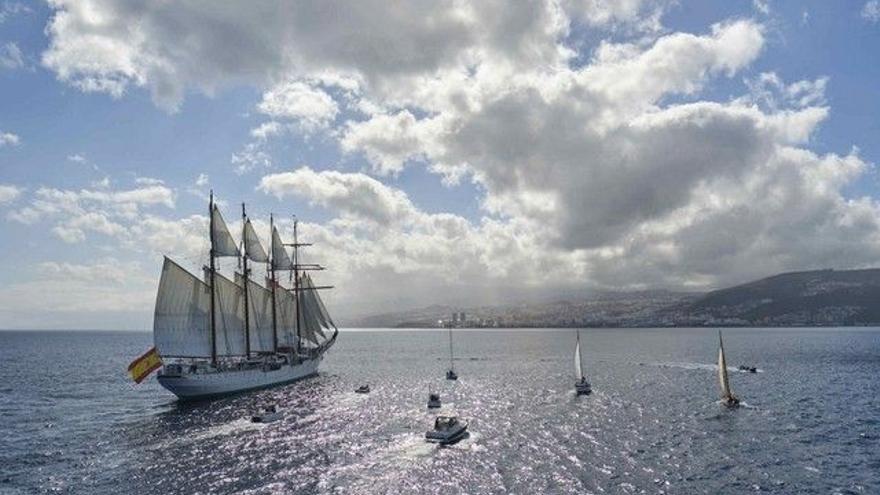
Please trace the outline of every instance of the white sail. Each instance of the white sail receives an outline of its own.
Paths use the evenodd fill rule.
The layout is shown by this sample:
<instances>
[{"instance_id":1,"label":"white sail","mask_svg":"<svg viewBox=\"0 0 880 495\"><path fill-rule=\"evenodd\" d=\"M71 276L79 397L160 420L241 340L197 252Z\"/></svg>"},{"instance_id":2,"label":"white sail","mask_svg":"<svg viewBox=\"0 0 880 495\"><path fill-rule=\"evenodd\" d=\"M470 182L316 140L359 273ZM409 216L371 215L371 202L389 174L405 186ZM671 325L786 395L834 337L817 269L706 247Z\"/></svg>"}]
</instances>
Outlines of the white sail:
<instances>
[{"instance_id":1,"label":"white sail","mask_svg":"<svg viewBox=\"0 0 880 495\"><path fill-rule=\"evenodd\" d=\"M218 257L229 256L239 256L238 246L230 233L228 228L218 208L214 204L212 215L212 232L214 251L214 256Z\"/></svg>"},{"instance_id":2,"label":"white sail","mask_svg":"<svg viewBox=\"0 0 880 495\"><path fill-rule=\"evenodd\" d=\"M271 296L270 291L252 280L248 280L248 298L249 304L248 313L251 347L251 352L272 352L274 339L273 334L272 319ZM244 279L241 274L236 274L236 281L239 286L243 285Z\"/></svg>"},{"instance_id":3,"label":"white sail","mask_svg":"<svg viewBox=\"0 0 880 495\"><path fill-rule=\"evenodd\" d=\"M276 292L276 312L278 343L279 347L286 347L291 348L296 347L296 302L294 296L284 287L278 285Z\"/></svg>"},{"instance_id":4,"label":"white sail","mask_svg":"<svg viewBox=\"0 0 880 495\"><path fill-rule=\"evenodd\" d=\"M268 257L249 219L247 220L244 227L244 245L245 255L251 260L258 262L268 262Z\"/></svg>"},{"instance_id":5,"label":"white sail","mask_svg":"<svg viewBox=\"0 0 880 495\"><path fill-rule=\"evenodd\" d=\"M310 276L307 274L303 276L302 286L310 289L303 294L308 296L308 308L313 314L318 324L315 332L322 337L325 337L324 329L330 330L336 328L335 324L329 314Z\"/></svg>"},{"instance_id":6,"label":"white sail","mask_svg":"<svg viewBox=\"0 0 880 495\"><path fill-rule=\"evenodd\" d=\"M576 378L581 379L584 377L581 357L580 344L579 339L576 344L574 361L575 361Z\"/></svg>"},{"instance_id":7,"label":"white sail","mask_svg":"<svg viewBox=\"0 0 880 495\"><path fill-rule=\"evenodd\" d=\"M324 317L321 311L317 298L317 292L307 274L301 277L300 286L303 289L300 294L301 314L300 327L302 338L307 340L315 345L319 345L319 337L323 338L324 334L322 326L324 325Z\"/></svg>"},{"instance_id":8,"label":"white sail","mask_svg":"<svg viewBox=\"0 0 880 495\"><path fill-rule=\"evenodd\" d=\"M284 246L277 229L273 227L271 247L272 257L272 265L275 270L293 270L293 263Z\"/></svg>"},{"instance_id":9,"label":"white sail","mask_svg":"<svg viewBox=\"0 0 880 495\"><path fill-rule=\"evenodd\" d=\"M718 365L719 381L722 397L727 398L732 397L732 393L730 389L727 366L723 347L723 343L721 340L721 335L719 332L719 346Z\"/></svg>"},{"instance_id":10,"label":"white sail","mask_svg":"<svg viewBox=\"0 0 880 495\"><path fill-rule=\"evenodd\" d=\"M164 262L158 291L154 316L154 344L162 357L178 356L201 357L211 357L212 351L210 329L210 304L211 292L210 287L166 257Z\"/></svg>"},{"instance_id":11,"label":"white sail","mask_svg":"<svg viewBox=\"0 0 880 495\"><path fill-rule=\"evenodd\" d=\"M247 350L246 345L244 326L244 300L242 287L216 272L213 280L216 284L215 295L215 323L217 343L216 347L218 356L245 355Z\"/></svg>"}]
</instances>

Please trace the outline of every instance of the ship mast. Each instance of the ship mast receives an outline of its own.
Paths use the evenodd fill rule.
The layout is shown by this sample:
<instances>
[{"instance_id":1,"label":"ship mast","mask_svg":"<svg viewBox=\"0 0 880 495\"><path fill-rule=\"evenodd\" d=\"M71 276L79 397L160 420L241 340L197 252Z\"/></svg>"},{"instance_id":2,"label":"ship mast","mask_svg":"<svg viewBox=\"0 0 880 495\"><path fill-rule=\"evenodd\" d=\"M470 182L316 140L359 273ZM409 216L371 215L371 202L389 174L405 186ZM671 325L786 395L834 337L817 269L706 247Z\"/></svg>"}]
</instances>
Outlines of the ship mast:
<instances>
[{"instance_id":1,"label":"ship mast","mask_svg":"<svg viewBox=\"0 0 880 495\"><path fill-rule=\"evenodd\" d=\"M294 216L294 232L293 255L294 288L296 317L295 322L295 328L297 351L299 354L300 343L300 323L301 315L300 292L298 248L299 247L297 234L298 220Z\"/></svg>"},{"instance_id":2,"label":"ship mast","mask_svg":"<svg viewBox=\"0 0 880 495\"><path fill-rule=\"evenodd\" d=\"M246 357L250 359L251 349L249 319L249 274L248 261L247 242L246 238L247 234L246 226L247 222L247 217L245 209L245 203L242 203L242 234L243 250L242 261L243 265L244 287L243 293L244 299L244 320L245 330L246 352Z\"/></svg>"},{"instance_id":3,"label":"ship mast","mask_svg":"<svg viewBox=\"0 0 880 495\"><path fill-rule=\"evenodd\" d=\"M210 255L210 281L211 297L210 306L211 314L210 321L211 329L212 363L215 367L217 363L217 346L216 323L215 300L215 266L214 233L214 210L213 191L211 189L209 203L209 226L210 248L209 257Z\"/></svg>"},{"instance_id":4,"label":"ship mast","mask_svg":"<svg viewBox=\"0 0 880 495\"><path fill-rule=\"evenodd\" d=\"M274 230L273 216L270 212L270 233L273 237L271 248L271 258L269 262L270 277L272 288L271 292L272 306L272 320L273 342L273 350L276 354L278 351L277 319L276 310L276 287L277 285L274 265L275 263Z\"/></svg>"}]
</instances>

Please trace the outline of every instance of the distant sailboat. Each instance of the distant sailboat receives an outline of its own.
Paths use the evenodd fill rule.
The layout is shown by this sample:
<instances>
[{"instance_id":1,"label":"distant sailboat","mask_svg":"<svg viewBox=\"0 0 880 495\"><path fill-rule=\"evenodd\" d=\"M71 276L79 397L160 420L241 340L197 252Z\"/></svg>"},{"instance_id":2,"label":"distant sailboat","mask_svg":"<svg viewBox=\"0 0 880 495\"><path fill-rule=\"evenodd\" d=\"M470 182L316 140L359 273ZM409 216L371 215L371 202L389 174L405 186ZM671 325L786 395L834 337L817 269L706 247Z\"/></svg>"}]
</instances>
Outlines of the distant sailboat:
<instances>
[{"instance_id":1,"label":"distant sailboat","mask_svg":"<svg viewBox=\"0 0 880 495\"><path fill-rule=\"evenodd\" d=\"M576 391L578 395L589 395L591 392L591 385L586 379L584 374L580 348L580 339L579 337L580 333L578 329L576 339L577 339L575 351L575 369L578 380L575 385Z\"/></svg>"},{"instance_id":2,"label":"distant sailboat","mask_svg":"<svg viewBox=\"0 0 880 495\"><path fill-rule=\"evenodd\" d=\"M719 354L718 356L719 380L722 398L721 399L723 404L729 407L737 407L739 404L739 399L732 394L730 387L727 368L721 333L719 330Z\"/></svg>"},{"instance_id":3,"label":"distant sailboat","mask_svg":"<svg viewBox=\"0 0 880 495\"><path fill-rule=\"evenodd\" d=\"M449 338L450 367L446 374L446 380L457 380L458 376L454 370L454 360L453 345L452 328L450 325L448 334Z\"/></svg>"}]
</instances>

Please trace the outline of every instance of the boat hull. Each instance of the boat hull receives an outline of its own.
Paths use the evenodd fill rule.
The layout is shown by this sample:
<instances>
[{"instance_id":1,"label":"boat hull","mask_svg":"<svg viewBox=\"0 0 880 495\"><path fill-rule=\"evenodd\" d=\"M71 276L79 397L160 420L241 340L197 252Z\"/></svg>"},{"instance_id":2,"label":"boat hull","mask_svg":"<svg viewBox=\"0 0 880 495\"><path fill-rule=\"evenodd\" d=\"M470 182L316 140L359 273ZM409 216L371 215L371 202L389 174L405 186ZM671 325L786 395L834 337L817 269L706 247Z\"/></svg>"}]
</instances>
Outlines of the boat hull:
<instances>
[{"instance_id":1,"label":"boat hull","mask_svg":"<svg viewBox=\"0 0 880 495\"><path fill-rule=\"evenodd\" d=\"M161 386L173 393L181 400L201 400L220 397L289 383L315 375L323 356L318 356L292 365L283 365L279 368L274 370L264 370L260 368L177 375L159 375L158 380Z\"/></svg>"}]
</instances>

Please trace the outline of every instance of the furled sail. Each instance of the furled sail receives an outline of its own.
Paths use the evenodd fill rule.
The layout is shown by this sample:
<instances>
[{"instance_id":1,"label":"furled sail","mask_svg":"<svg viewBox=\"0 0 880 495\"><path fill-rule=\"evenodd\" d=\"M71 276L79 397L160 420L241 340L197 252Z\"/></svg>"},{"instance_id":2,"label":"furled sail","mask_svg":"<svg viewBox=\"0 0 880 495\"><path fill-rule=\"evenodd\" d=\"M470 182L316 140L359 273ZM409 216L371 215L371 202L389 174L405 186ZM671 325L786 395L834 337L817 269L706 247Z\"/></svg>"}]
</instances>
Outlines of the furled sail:
<instances>
[{"instance_id":1,"label":"furled sail","mask_svg":"<svg viewBox=\"0 0 880 495\"><path fill-rule=\"evenodd\" d=\"M581 354L580 348L579 335L578 340L576 344L575 353L575 357L574 359L575 363L576 377L580 379L584 378Z\"/></svg>"},{"instance_id":2,"label":"furled sail","mask_svg":"<svg viewBox=\"0 0 880 495\"><path fill-rule=\"evenodd\" d=\"M273 228L272 235L271 251L272 253L272 265L275 270L291 270L294 268L293 263L285 248L278 232L277 228Z\"/></svg>"},{"instance_id":3,"label":"furled sail","mask_svg":"<svg viewBox=\"0 0 880 495\"><path fill-rule=\"evenodd\" d=\"M218 208L214 204L212 215L212 231L214 255L218 257L229 256L239 256L238 246L230 233L228 228Z\"/></svg>"},{"instance_id":4,"label":"furled sail","mask_svg":"<svg viewBox=\"0 0 880 495\"><path fill-rule=\"evenodd\" d=\"M718 363L719 381L721 390L722 398L728 398L733 397L729 383L727 366L720 332L719 333L719 348Z\"/></svg>"},{"instance_id":5,"label":"furled sail","mask_svg":"<svg viewBox=\"0 0 880 495\"><path fill-rule=\"evenodd\" d=\"M244 227L244 245L245 255L251 260L258 262L268 262L268 257L252 225L250 220L247 220Z\"/></svg>"},{"instance_id":6,"label":"furled sail","mask_svg":"<svg viewBox=\"0 0 880 495\"><path fill-rule=\"evenodd\" d=\"M211 291L209 286L171 260L165 257L157 297L154 315L154 344L162 357L210 357L212 353L210 322Z\"/></svg>"},{"instance_id":7,"label":"furled sail","mask_svg":"<svg viewBox=\"0 0 880 495\"><path fill-rule=\"evenodd\" d=\"M246 344L244 326L244 301L242 287L218 273L215 273L214 281L216 285L215 296L215 319L217 342L217 354L221 356L228 355L246 355Z\"/></svg>"},{"instance_id":8,"label":"furled sail","mask_svg":"<svg viewBox=\"0 0 880 495\"><path fill-rule=\"evenodd\" d=\"M248 298L249 304L248 313L251 347L252 352L273 352L273 347L272 308L271 307L271 292L252 280L248 280ZM243 286L244 279L242 275L237 273L236 276L236 282L239 286Z\"/></svg>"}]
</instances>

